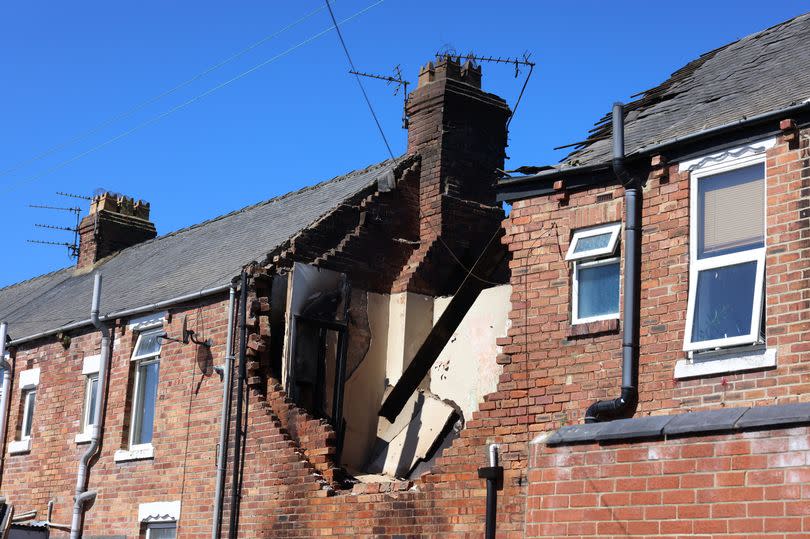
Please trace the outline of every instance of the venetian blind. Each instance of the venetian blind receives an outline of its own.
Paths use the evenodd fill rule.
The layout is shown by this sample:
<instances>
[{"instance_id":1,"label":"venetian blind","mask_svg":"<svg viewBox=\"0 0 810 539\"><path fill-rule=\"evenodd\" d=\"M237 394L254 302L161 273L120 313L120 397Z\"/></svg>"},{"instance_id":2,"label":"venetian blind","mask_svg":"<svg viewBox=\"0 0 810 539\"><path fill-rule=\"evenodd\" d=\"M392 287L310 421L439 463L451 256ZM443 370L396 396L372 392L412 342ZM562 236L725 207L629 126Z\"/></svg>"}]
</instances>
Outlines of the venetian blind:
<instances>
[{"instance_id":1,"label":"venetian blind","mask_svg":"<svg viewBox=\"0 0 810 539\"><path fill-rule=\"evenodd\" d=\"M699 256L703 258L751 248L761 247L764 243L765 212L764 187L764 163L753 165L699 179L699 208L700 215Z\"/></svg>"}]
</instances>

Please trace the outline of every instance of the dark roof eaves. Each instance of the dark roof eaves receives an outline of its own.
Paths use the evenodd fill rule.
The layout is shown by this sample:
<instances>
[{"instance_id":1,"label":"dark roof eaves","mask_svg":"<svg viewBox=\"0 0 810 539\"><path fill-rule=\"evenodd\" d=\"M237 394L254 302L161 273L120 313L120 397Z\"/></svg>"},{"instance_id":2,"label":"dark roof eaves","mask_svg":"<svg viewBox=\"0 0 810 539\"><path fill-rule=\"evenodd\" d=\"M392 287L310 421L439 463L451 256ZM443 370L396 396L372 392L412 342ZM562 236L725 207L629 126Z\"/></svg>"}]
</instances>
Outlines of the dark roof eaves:
<instances>
[{"instance_id":1,"label":"dark roof eaves","mask_svg":"<svg viewBox=\"0 0 810 539\"><path fill-rule=\"evenodd\" d=\"M793 113L810 111L810 99L764 113L693 133L639 149L626 156L627 161L637 161L649 156L672 150L682 145L694 143L700 140L731 133L737 130L747 129L784 115ZM507 179L499 181L496 187L498 191L498 201L504 201L509 202L527 197L521 195L525 192L532 192L532 196L539 196L536 192L540 189L548 188L556 180L572 175L582 175L611 169L610 160L586 165L557 167L533 175ZM607 182L592 181L594 186ZM780 131L775 128L774 133ZM551 194L552 190L545 194Z\"/></svg>"}]
</instances>

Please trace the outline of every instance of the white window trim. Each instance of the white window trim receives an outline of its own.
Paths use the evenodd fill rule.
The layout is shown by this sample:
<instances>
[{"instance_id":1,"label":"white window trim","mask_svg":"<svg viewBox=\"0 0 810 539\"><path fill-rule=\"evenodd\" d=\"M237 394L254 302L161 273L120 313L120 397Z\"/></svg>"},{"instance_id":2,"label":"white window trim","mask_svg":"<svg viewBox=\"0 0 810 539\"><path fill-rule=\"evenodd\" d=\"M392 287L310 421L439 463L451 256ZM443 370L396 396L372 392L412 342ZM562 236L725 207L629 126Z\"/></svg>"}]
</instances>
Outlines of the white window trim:
<instances>
[{"instance_id":1,"label":"white window trim","mask_svg":"<svg viewBox=\"0 0 810 539\"><path fill-rule=\"evenodd\" d=\"M86 375L84 378L84 406L82 409L82 433L89 435L92 427L90 422L93 417L93 413L95 410L90 410L90 404L92 401L92 392L93 386L90 382L94 377L97 381L96 384L98 387L98 372Z\"/></svg>"},{"instance_id":2,"label":"white window trim","mask_svg":"<svg viewBox=\"0 0 810 539\"><path fill-rule=\"evenodd\" d=\"M611 223L613 224L601 225L577 230L573 235L567 252L565 258L568 261L572 261L614 254L617 246L619 235L622 225L621 223ZM576 253L574 252L580 240L586 238L601 235L607 233L611 233L608 243L605 247L587 250Z\"/></svg>"},{"instance_id":3,"label":"white window trim","mask_svg":"<svg viewBox=\"0 0 810 539\"><path fill-rule=\"evenodd\" d=\"M95 374L99 372L101 355L94 355L92 356L85 356L83 362L82 375L88 375Z\"/></svg>"},{"instance_id":4,"label":"white window trim","mask_svg":"<svg viewBox=\"0 0 810 539\"><path fill-rule=\"evenodd\" d=\"M16 440L9 442L8 449L10 455L14 455L29 452L31 448L31 438L27 438L22 440Z\"/></svg>"},{"instance_id":5,"label":"white window trim","mask_svg":"<svg viewBox=\"0 0 810 539\"><path fill-rule=\"evenodd\" d=\"M753 159L755 163L757 160L762 159L767 150L775 146L776 142L776 137L764 139L746 145L702 156L679 163L679 172L690 171L703 171L726 167L735 168L746 165L738 165L746 159Z\"/></svg>"},{"instance_id":6,"label":"white window trim","mask_svg":"<svg viewBox=\"0 0 810 539\"><path fill-rule=\"evenodd\" d=\"M579 318L578 313L579 277L579 269L618 263L620 268L620 280L619 287L621 291L621 274L620 257L612 257L610 258L600 259L588 261L576 261L574 264L572 284L572 324L583 324L597 321L619 319L620 317L620 309L613 313L590 317Z\"/></svg>"},{"instance_id":7,"label":"white window trim","mask_svg":"<svg viewBox=\"0 0 810 539\"><path fill-rule=\"evenodd\" d=\"M700 361L693 358L680 360L676 362L674 375L676 379L695 378L695 377L726 374L776 366L776 348L761 350L734 350Z\"/></svg>"},{"instance_id":8,"label":"white window trim","mask_svg":"<svg viewBox=\"0 0 810 539\"><path fill-rule=\"evenodd\" d=\"M93 355L85 357L83 361L82 373L85 384L85 391L81 418L80 423L80 432L75 435L74 442L78 444L89 443L91 440L91 432L88 423L88 414L92 412L87 409L90 401L89 394L89 389L92 385L88 384L88 378L98 375L99 371L101 355Z\"/></svg>"},{"instance_id":9,"label":"white window trim","mask_svg":"<svg viewBox=\"0 0 810 539\"><path fill-rule=\"evenodd\" d=\"M141 444L133 446L128 449L119 449L114 452L114 462L123 462L139 460L152 459L154 458L154 448L152 444Z\"/></svg>"},{"instance_id":10,"label":"white window trim","mask_svg":"<svg viewBox=\"0 0 810 539\"><path fill-rule=\"evenodd\" d=\"M138 522L155 523L175 523L180 520L181 508L181 500L177 500L166 502L152 502L139 504L138 517Z\"/></svg>"},{"instance_id":11,"label":"white window trim","mask_svg":"<svg viewBox=\"0 0 810 539\"><path fill-rule=\"evenodd\" d=\"M683 350L689 352L714 349L759 342L760 337L763 297L765 247L702 259L698 259L698 183L703 178L725 172L765 162L765 154L769 140L758 146L753 145L743 147L737 150L730 150L691 161L692 165L686 168L691 171L690 178L690 228L689 251L690 255L689 276L689 290ZM703 341L691 342L693 327L698 275L700 271L729 266L752 261L757 262L751 323L751 327L748 334L733 337ZM765 202L764 208L767 214L767 171L763 177ZM742 155L750 151L751 155Z\"/></svg>"},{"instance_id":12,"label":"white window trim","mask_svg":"<svg viewBox=\"0 0 810 539\"><path fill-rule=\"evenodd\" d=\"M135 378L133 388L133 401L132 412L130 420L129 449L133 453L153 446L151 443L143 444L133 444L137 422L135 419L140 409L141 404L139 394L139 385L141 381L140 368L142 365L146 365L154 363L159 363L159 355L152 355L138 360L135 369ZM157 402L154 407L157 408Z\"/></svg>"},{"instance_id":13,"label":"white window trim","mask_svg":"<svg viewBox=\"0 0 810 539\"><path fill-rule=\"evenodd\" d=\"M127 325L128 330L135 331L143 331L159 327L163 325L168 315L166 311L161 311L163 312L152 313L142 316L136 318L130 319Z\"/></svg>"},{"instance_id":14,"label":"white window trim","mask_svg":"<svg viewBox=\"0 0 810 539\"><path fill-rule=\"evenodd\" d=\"M33 389L37 388L40 382L40 368L35 368L21 371L19 377L19 385L21 390Z\"/></svg>"}]
</instances>

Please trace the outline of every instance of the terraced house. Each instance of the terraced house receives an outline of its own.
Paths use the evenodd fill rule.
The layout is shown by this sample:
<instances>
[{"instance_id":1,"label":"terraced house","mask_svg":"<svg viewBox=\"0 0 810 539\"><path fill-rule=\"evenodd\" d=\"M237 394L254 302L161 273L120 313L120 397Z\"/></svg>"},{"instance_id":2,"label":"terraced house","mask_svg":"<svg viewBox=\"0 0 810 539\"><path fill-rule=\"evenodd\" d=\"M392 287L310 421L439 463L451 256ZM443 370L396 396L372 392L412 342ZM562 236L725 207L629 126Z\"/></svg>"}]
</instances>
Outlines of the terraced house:
<instances>
[{"instance_id":1,"label":"terraced house","mask_svg":"<svg viewBox=\"0 0 810 539\"><path fill-rule=\"evenodd\" d=\"M425 66L407 103L407 155L157 238L148 204L107 194L96 197L82 226L78 265L0 290L0 320L9 324L3 390L2 495L31 532L93 537L479 536L520 537L804 537L810 535L810 303L808 281L810 145L810 16L804 15L705 54L626 105L617 105L562 164L521 169L522 177L502 173L510 111L503 100L482 90L481 68L446 56ZM511 203L508 217L498 203Z\"/></svg>"}]
</instances>

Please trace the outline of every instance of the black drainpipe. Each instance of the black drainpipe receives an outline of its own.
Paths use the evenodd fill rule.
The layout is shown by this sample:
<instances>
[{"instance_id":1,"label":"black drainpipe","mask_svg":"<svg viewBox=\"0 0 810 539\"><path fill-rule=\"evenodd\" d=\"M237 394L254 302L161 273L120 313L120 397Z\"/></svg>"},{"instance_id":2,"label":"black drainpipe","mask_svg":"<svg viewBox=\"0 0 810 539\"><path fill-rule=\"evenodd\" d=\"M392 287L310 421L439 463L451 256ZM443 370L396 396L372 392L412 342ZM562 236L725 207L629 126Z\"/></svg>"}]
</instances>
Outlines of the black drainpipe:
<instances>
[{"instance_id":1,"label":"black drainpipe","mask_svg":"<svg viewBox=\"0 0 810 539\"><path fill-rule=\"evenodd\" d=\"M626 169L624 159L624 136L623 105L615 102L612 113L612 130L613 152L612 167L615 175L625 188L625 262L623 308L622 369L622 383L620 396L614 399L598 401L592 404L586 411L585 422L590 423L611 420L624 417L633 417L638 403L639 340L641 245L642 225L641 221L642 199L641 183Z\"/></svg>"},{"instance_id":2,"label":"black drainpipe","mask_svg":"<svg viewBox=\"0 0 810 539\"><path fill-rule=\"evenodd\" d=\"M246 319L247 313L247 273L243 270L241 275L240 294L239 329L240 333L238 375L236 399L236 416L235 421L231 500L229 526L229 539L236 539L241 495L240 475L241 473L243 428L242 423L244 383L246 379L246 363L247 329Z\"/></svg>"}]
</instances>

